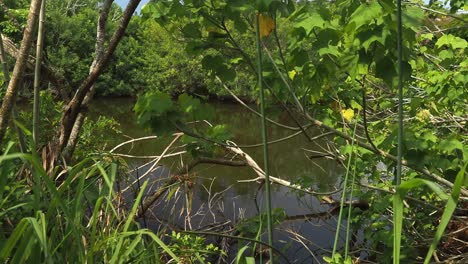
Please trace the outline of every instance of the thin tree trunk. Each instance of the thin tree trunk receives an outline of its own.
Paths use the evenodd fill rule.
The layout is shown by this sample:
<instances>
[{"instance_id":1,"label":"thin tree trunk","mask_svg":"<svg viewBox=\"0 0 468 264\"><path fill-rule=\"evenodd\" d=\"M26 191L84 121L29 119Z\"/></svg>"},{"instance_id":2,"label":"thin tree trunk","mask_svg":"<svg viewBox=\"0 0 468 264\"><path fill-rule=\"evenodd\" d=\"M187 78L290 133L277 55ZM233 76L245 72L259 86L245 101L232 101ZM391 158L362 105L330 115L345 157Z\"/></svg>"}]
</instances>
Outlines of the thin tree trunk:
<instances>
[{"instance_id":1,"label":"thin tree trunk","mask_svg":"<svg viewBox=\"0 0 468 264\"><path fill-rule=\"evenodd\" d=\"M92 74L98 62L101 61L104 55L104 46L106 34L106 29L105 29L108 17L113 0L106 0L101 7L100 14L97 27L97 31L95 49L95 57L90 68L89 74ZM79 138L80 131L85 119L86 115L82 110L78 115L74 124L68 141L62 152L63 157L68 163L72 157L77 143ZM81 108L83 109L87 109L92 99L94 93L95 87L93 84L83 101Z\"/></svg>"},{"instance_id":2,"label":"thin tree trunk","mask_svg":"<svg viewBox=\"0 0 468 264\"><path fill-rule=\"evenodd\" d=\"M36 51L36 62L35 66L34 87L34 92L33 115L33 141L37 147L39 137L38 132L39 121L40 109L40 92L41 70L41 65L43 49L44 33L45 6L46 0L41 0L41 6L39 16L39 21L37 42Z\"/></svg>"},{"instance_id":3,"label":"thin tree trunk","mask_svg":"<svg viewBox=\"0 0 468 264\"><path fill-rule=\"evenodd\" d=\"M107 49L100 61L98 61L87 77L80 86L72 99L65 108L60 123L60 128L56 149L56 153L61 153L68 144L74 127L77 120L78 116L89 103L83 104L86 97L89 93L97 79L110 61L110 59L123 36L132 16L141 0L130 0L125 10L118 29L114 33ZM66 155L70 157L70 154Z\"/></svg>"},{"instance_id":4,"label":"thin tree trunk","mask_svg":"<svg viewBox=\"0 0 468 264\"><path fill-rule=\"evenodd\" d=\"M2 67L4 79L4 84L5 88L7 90L10 79L7 61L5 52L3 44L3 41L0 41L0 60L2 64ZM20 151L24 153L27 151L26 143L25 142L24 135L22 131L19 127L15 125L19 141L19 143ZM18 119L18 116L15 105L12 109L13 117L14 119ZM0 33L0 38L2 38L1 34Z\"/></svg>"},{"instance_id":5,"label":"thin tree trunk","mask_svg":"<svg viewBox=\"0 0 468 264\"><path fill-rule=\"evenodd\" d=\"M18 84L21 78L26 67L27 60L32 43L31 44L33 35L32 33L34 28L36 15L39 10L40 4L39 0L32 0L27 21L27 25L24 31L18 59L17 60L4 98L2 104L0 111L0 146L2 146L3 140L10 118L11 113L16 97L18 90Z\"/></svg>"}]
</instances>

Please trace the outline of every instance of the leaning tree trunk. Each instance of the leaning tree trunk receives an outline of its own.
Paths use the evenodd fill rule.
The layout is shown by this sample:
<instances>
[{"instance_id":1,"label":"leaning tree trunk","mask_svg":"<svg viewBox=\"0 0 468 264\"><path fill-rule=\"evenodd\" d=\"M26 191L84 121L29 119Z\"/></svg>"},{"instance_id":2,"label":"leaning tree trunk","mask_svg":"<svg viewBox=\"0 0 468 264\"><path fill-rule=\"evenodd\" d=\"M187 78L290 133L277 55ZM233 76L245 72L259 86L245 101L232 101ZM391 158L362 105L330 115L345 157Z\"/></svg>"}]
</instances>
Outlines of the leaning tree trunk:
<instances>
[{"instance_id":1,"label":"leaning tree trunk","mask_svg":"<svg viewBox=\"0 0 468 264\"><path fill-rule=\"evenodd\" d=\"M95 49L95 57L90 68L90 75L94 70L98 62L101 61L104 56L104 46L106 34L106 25L109 12L112 5L113 0L106 0L101 7L100 14L97 27L97 31ZM79 134L82 126L84 122L86 116L84 112L80 112L77 117L76 121L75 121L68 141L62 152L63 157L66 161L70 161L72 157L77 143L79 138ZM92 85L89 91L84 99L81 107L84 109L88 107L92 99L94 92L96 86Z\"/></svg>"},{"instance_id":2,"label":"leaning tree trunk","mask_svg":"<svg viewBox=\"0 0 468 264\"><path fill-rule=\"evenodd\" d=\"M17 60L4 98L2 104L0 111L0 146L2 146L3 140L10 118L12 110L16 97L18 90L20 80L26 67L28 56L32 43L33 32L34 28L36 15L39 10L40 4L40 0L32 0L31 3L26 27L23 34L23 37L19 53L20 53Z\"/></svg>"},{"instance_id":3,"label":"leaning tree trunk","mask_svg":"<svg viewBox=\"0 0 468 264\"><path fill-rule=\"evenodd\" d=\"M73 129L80 113L81 113L85 110L89 103L84 104L85 97L89 95L94 84L109 62L116 48L123 36L132 16L141 0L130 0L125 10L118 28L114 33L107 49L100 60L96 63L94 68L90 72L90 73L80 86L72 99L65 108L60 121L60 125L57 145L55 148L55 155L61 155L60 154L69 144L70 139L73 133L76 138L79 133L79 129L73 132ZM75 146L69 146L70 151L67 151L65 161L70 161L74 147ZM76 146L76 139L74 143ZM54 158L58 160L57 156Z\"/></svg>"},{"instance_id":4,"label":"leaning tree trunk","mask_svg":"<svg viewBox=\"0 0 468 264\"><path fill-rule=\"evenodd\" d=\"M0 60L2 64L2 68L3 72L5 89L9 87L8 86L10 79L8 66L4 47L3 42L4 41L0 41ZM24 134L22 130L17 126L15 126L18 135L20 151L24 153L27 151L26 142L25 144ZM17 120L18 113L17 113L15 105L14 104L12 110L13 118ZM2 39L2 35L0 33L0 39Z\"/></svg>"}]
</instances>

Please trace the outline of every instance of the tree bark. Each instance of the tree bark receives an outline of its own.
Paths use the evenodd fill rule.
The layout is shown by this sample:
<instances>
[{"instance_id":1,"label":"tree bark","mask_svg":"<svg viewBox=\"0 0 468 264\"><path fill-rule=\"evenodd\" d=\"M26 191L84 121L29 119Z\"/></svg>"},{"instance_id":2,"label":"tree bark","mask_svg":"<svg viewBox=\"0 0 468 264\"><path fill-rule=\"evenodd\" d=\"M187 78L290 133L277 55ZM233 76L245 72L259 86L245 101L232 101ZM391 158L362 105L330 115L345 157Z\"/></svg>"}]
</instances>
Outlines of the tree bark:
<instances>
[{"instance_id":1,"label":"tree bark","mask_svg":"<svg viewBox=\"0 0 468 264\"><path fill-rule=\"evenodd\" d=\"M83 111L86 105L83 105L84 100L94 84L109 62L116 48L123 36L132 16L141 0L130 0L124 12L122 19L118 28L114 33L107 49L100 61L98 61L88 76L79 87L74 96L67 106L65 107L64 112L61 118L58 139L56 147L56 153L61 153L68 144L74 126L79 114Z\"/></svg>"},{"instance_id":2,"label":"tree bark","mask_svg":"<svg viewBox=\"0 0 468 264\"><path fill-rule=\"evenodd\" d=\"M20 49L18 58L15 65L5 96L2 102L2 105L0 111L0 146L2 146L3 140L10 118L12 110L16 97L18 90L18 85L21 78L26 67L27 60L28 56L32 43L33 32L35 23L35 19L40 7L40 0L32 0L31 3L26 27L23 34L23 38Z\"/></svg>"},{"instance_id":3,"label":"tree bark","mask_svg":"<svg viewBox=\"0 0 468 264\"><path fill-rule=\"evenodd\" d=\"M10 79L8 66L4 47L3 42L4 41L0 41L0 60L2 63L2 67L4 79L4 84L5 88L7 90ZM15 125L16 131L18 136L19 142L20 151L24 153L28 150L27 149L25 141L23 132L19 127ZM13 117L15 119L17 119L18 114L17 114L15 105L12 109ZM1 34L0 37L1 39Z\"/></svg>"},{"instance_id":4,"label":"tree bark","mask_svg":"<svg viewBox=\"0 0 468 264\"><path fill-rule=\"evenodd\" d=\"M106 26L108 17L113 0L106 0L103 4L100 9L100 13L97 27L97 31L95 47L95 57L90 67L90 75L94 70L98 62L101 61L104 56L104 46L106 34ZM63 157L68 163L72 157L78 141L81 128L84 122L86 115L82 110L78 115L75 121L68 141L62 152ZM93 97L95 89L95 85L92 85L86 96L83 101L81 108L83 109L87 109Z\"/></svg>"}]
</instances>

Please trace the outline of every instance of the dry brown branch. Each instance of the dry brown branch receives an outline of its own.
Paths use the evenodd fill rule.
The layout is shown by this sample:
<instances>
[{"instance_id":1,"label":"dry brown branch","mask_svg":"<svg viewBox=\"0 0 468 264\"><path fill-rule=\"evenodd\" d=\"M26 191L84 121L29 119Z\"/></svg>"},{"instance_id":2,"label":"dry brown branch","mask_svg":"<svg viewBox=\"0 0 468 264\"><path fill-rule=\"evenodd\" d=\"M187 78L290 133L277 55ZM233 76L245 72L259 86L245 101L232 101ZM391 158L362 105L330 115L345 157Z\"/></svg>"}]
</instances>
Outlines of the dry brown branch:
<instances>
[{"instance_id":1,"label":"dry brown branch","mask_svg":"<svg viewBox=\"0 0 468 264\"><path fill-rule=\"evenodd\" d=\"M157 136L146 136L148 137L143 137L129 140L119 144L109 151L111 153L112 153L116 150L125 145L132 143L149 139L155 139L159 137Z\"/></svg>"},{"instance_id":2,"label":"dry brown branch","mask_svg":"<svg viewBox=\"0 0 468 264\"><path fill-rule=\"evenodd\" d=\"M176 142L180 139L183 134L181 133L177 133L173 135L175 136L175 137L157 158L152 161L153 164L151 166L143 175L139 177L134 181L127 187L123 190L123 192L127 191L130 188L135 184L140 181L154 171L155 167L159 164L159 162L162 158L166 156L166 154L172 146Z\"/></svg>"}]
</instances>

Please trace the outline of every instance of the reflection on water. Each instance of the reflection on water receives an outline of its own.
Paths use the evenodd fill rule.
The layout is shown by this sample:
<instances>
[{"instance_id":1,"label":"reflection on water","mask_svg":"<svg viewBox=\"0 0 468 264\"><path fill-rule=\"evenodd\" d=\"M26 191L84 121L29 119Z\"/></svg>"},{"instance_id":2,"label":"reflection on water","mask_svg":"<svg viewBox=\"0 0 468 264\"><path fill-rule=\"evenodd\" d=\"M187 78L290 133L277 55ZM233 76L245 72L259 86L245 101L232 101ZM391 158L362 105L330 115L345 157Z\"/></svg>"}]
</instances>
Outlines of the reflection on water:
<instances>
[{"instance_id":1,"label":"reflection on water","mask_svg":"<svg viewBox=\"0 0 468 264\"><path fill-rule=\"evenodd\" d=\"M256 196L261 208L263 201L263 192L258 190L259 184L253 182L241 183L237 181L252 179L257 177L251 168L243 167L229 167L217 165L202 164L196 167L191 173L199 179L195 187L193 202L193 208L207 204L216 192L223 192L216 197L218 204L216 210L223 211L222 216L214 213L197 214L192 212L192 225L199 227L206 221L216 222L223 216L234 222L241 217L251 217L257 214L254 200ZM309 160L303 149L320 150L319 146L324 144L324 138L314 142L309 142L302 134L286 141L270 145L270 172L272 176L294 182L301 177L309 178L313 189L323 192L333 190L342 173L336 161L327 159L319 159ZM261 142L260 118L239 105L214 103L216 114L215 120L209 120L211 124L227 124L233 136L233 140L236 144L243 145L257 144ZM136 122L136 117L132 111L134 101L127 98L114 98L112 99L97 99L90 112L92 118L97 118L97 114L113 117L120 123L125 136L112 139L109 143L110 148L128 139L151 135L151 132L138 126ZM333 241L335 221L332 217L328 219L310 220L298 220L283 224L276 234L276 240L285 239L288 229L296 231L317 245L311 245L311 249L331 248ZM326 211L328 207L321 205L315 197L307 196L300 197L285 187L274 185L272 189L272 208L284 208L286 214L291 216ZM138 142L118 150L119 153L135 155L159 155L174 137L163 136L156 139ZM158 213L154 213L154 217L170 216L174 219L163 219L166 221L179 219L179 223L183 224L186 212L176 211L177 203L184 203L182 198L171 205L163 204L156 206ZM268 133L269 141L285 137L295 132L269 124ZM305 252L300 253L301 245L291 246L287 253L295 260L303 256L309 264L315 261ZM269 117L283 124L295 126L286 113L277 110L269 113ZM262 167L263 158L261 146L256 148L242 148ZM181 162L180 156L161 161L165 168L176 171ZM128 159L129 166L135 167L149 160ZM318 135L319 131L310 128L307 132L311 136ZM161 173L154 172L151 177L155 179L161 179ZM211 197L208 193L206 189L211 190ZM279 243L280 248L286 245ZM323 227L328 225L329 229Z\"/></svg>"},{"instance_id":2,"label":"reflection on water","mask_svg":"<svg viewBox=\"0 0 468 264\"><path fill-rule=\"evenodd\" d=\"M303 149L321 150L317 147L324 143L323 139L310 143L302 134L286 141L270 145L269 149L270 159L270 171L273 176L292 181L304 176L309 177L319 191L327 191L333 189L340 173L336 162L328 159L319 159L309 160ZM213 124L227 124L233 136L233 141L240 145L249 145L261 143L260 118L239 105L215 103L216 115L215 120L208 120ZM121 125L124 136L112 139L109 143L109 148L127 139L153 135L150 131L137 125L136 117L132 111L133 101L127 98L114 98L110 99L99 99L92 108L91 117L96 117L97 113L115 118ZM250 168L235 168L216 165L199 165L193 172L202 178L202 182L206 184L214 177L220 178L215 183L215 189L220 190L239 181L257 177ZM173 138L168 136L135 143L119 150L119 153L138 155L159 155ZM267 131L270 141L288 136L295 132L269 124ZM254 158L261 167L263 160L261 147L254 148L243 148L243 150ZM285 124L295 126L287 114L276 111L275 115L268 117ZM234 188L241 194L249 193L252 184L239 184ZM162 164L170 168L175 166L179 161L178 157L173 159L163 160ZM319 131L310 128L307 132L311 136L318 135ZM139 162L132 158L131 162Z\"/></svg>"}]
</instances>

